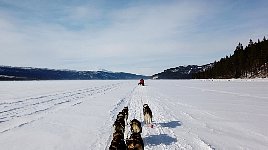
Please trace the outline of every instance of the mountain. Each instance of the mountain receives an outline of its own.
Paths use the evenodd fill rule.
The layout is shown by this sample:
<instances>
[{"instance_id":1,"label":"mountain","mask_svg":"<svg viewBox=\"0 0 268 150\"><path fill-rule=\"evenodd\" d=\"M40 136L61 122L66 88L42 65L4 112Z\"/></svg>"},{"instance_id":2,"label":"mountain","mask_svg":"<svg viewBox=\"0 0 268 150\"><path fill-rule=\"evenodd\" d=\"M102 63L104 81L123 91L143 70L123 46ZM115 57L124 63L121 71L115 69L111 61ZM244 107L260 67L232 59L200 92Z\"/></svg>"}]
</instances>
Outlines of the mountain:
<instances>
[{"instance_id":1,"label":"mountain","mask_svg":"<svg viewBox=\"0 0 268 150\"><path fill-rule=\"evenodd\" d=\"M59 70L43 68L20 67L2 66L0 66L0 81L11 80L94 80L107 80L128 79L132 79L149 78L147 77L142 75L138 75L134 74L121 72L101 71L85 71L65 70Z\"/></svg>"},{"instance_id":2,"label":"mountain","mask_svg":"<svg viewBox=\"0 0 268 150\"><path fill-rule=\"evenodd\" d=\"M208 65L203 65L201 66L195 65L181 66L164 70L164 72L159 73L152 76L153 79L191 79L194 73L195 73L206 70L207 68L211 67L212 64L206 64Z\"/></svg>"}]
</instances>

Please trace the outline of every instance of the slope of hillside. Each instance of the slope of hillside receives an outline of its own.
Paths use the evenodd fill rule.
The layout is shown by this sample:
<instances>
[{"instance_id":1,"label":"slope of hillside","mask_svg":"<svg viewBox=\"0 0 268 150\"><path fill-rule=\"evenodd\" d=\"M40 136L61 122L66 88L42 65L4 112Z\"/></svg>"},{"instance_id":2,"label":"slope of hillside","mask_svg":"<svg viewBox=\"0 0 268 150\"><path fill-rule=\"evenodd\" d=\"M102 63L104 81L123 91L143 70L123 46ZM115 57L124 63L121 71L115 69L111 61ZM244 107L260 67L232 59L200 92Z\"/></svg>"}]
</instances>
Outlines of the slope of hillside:
<instances>
[{"instance_id":1,"label":"slope of hillside","mask_svg":"<svg viewBox=\"0 0 268 150\"><path fill-rule=\"evenodd\" d=\"M192 79L194 74L198 72L203 71L209 67L211 67L212 64L208 64L206 65L201 66L195 65L181 66L173 68L168 69L163 71L163 72L156 74L155 74L151 77L154 79Z\"/></svg>"},{"instance_id":2,"label":"slope of hillside","mask_svg":"<svg viewBox=\"0 0 268 150\"><path fill-rule=\"evenodd\" d=\"M65 70L46 69L40 68L36 68L26 67L28 68L22 67L18 67L0 66L0 81L3 80L86 80L99 79L103 80L112 79L132 79L149 78L145 76L128 73L120 72L99 71L85 71Z\"/></svg>"}]
</instances>

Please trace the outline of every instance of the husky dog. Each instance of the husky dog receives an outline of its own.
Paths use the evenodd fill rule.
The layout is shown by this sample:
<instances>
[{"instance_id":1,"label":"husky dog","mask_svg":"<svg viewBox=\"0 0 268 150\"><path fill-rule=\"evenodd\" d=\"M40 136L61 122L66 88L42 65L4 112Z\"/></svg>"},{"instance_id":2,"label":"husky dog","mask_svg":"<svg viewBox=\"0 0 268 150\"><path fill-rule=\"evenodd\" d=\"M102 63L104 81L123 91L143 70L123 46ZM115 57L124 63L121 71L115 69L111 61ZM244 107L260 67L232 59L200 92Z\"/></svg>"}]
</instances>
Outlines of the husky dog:
<instances>
[{"instance_id":1,"label":"husky dog","mask_svg":"<svg viewBox=\"0 0 268 150\"><path fill-rule=\"evenodd\" d=\"M149 104L144 104L143 107L143 115L145 111L145 109L148 105Z\"/></svg>"},{"instance_id":2,"label":"husky dog","mask_svg":"<svg viewBox=\"0 0 268 150\"><path fill-rule=\"evenodd\" d=\"M126 124L127 123L128 115L128 107L127 106L125 107L124 108L122 111L124 113L125 119Z\"/></svg>"},{"instance_id":3,"label":"husky dog","mask_svg":"<svg viewBox=\"0 0 268 150\"><path fill-rule=\"evenodd\" d=\"M117 119L122 118L124 119L125 117L125 115L123 111L121 112L119 112L117 116Z\"/></svg>"},{"instance_id":4,"label":"husky dog","mask_svg":"<svg viewBox=\"0 0 268 150\"><path fill-rule=\"evenodd\" d=\"M118 120L116 120L113 125L114 129L114 133L117 132L125 133L124 132L125 128L124 127Z\"/></svg>"},{"instance_id":5,"label":"husky dog","mask_svg":"<svg viewBox=\"0 0 268 150\"><path fill-rule=\"evenodd\" d=\"M142 133L142 129L141 124L137 119L133 119L130 123L131 128L131 132L134 133Z\"/></svg>"},{"instance_id":6,"label":"husky dog","mask_svg":"<svg viewBox=\"0 0 268 150\"><path fill-rule=\"evenodd\" d=\"M132 133L129 139L126 140L127 149L130 150L144 150L144 144L141 136L140 133Z\"/></svg>"},{"instance_id":7,"label":"husky dog","mask_svg":"<svg viewBox=\"0 0 268 150\"><path fill-rule=\"evenodd\" d=\"M145 124L151 124L152 123L152 119L153 115L152 117L152 112L149 106L147 105L149 104L144 104L143 107L144 121Z\"/></svg>"},{"instance_id":8,"label":"husky dog","mask_svg":"<svg viewBox=\"0 0 268 150\"><path fill-rule=\"evenodd\" d=\"M118 116L117 114L117 119L116 120L120 121L123 126L125 126L125 116L123 112L119 112Z\"/></svg>"},{"instance_id":9,"label":"husky dog","mask_svg":"<svg viewBox=\"0 0 268 150\"><path fill-rule=\"evenodd\" d=\"M116 120L113 125L114 129L114 134L116 132L120 132L124 133L125 129L125 127L124 120L120 119L122 120Z\"/></svg>"},{"instance_id":10,"label":"husky dog","mask_svg":"<svg viewBox=\"0 0 268 150\"><path fill-rule=\"evenodd\" d=\"M113 125L114 129L114 132L119 131L121 131L123 134L125 130L125 120L124 119L125 117L123 112L119 112L119 114L117 116L116 120Z\"/></svg>"},{"instance_id":11,"label":"husky dog","mask_svg":"<svg viewBox=\"0 0 268 150\"><path fill-rule=\"evenodd\" d=\"M117 138L122 139L124 139L124 133L120 132L117 132L113 133L113 139Z\"/></svg>"},{"instance_id":12,"label":"husky dog","mask_svg":"<svg viewBox=\"0 0 268 150\"><path fill-rule=\"evenodd\" d=\"M123 133L117 132L116 131L113 135L113 140L111 142L111 146L110 144L109 150L124 150L126 149L126 145L124 141L124 138Z\"/></svg>"}]
</instances>

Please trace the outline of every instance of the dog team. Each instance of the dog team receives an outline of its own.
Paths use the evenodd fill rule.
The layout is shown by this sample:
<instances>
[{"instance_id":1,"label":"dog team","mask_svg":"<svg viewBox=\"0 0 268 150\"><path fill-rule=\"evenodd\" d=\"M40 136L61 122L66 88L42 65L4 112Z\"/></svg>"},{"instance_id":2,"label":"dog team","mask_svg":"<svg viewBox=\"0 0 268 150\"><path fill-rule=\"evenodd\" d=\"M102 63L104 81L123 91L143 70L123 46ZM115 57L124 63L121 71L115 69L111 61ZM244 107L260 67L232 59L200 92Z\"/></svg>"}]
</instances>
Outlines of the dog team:
<instances>
[{"instance_id":1,"label":"dog team","mask_svg":"<svg viewBox=\"0 0 268 150\"><path fill-rule=\"evenodd\" d=\"M110 145L109 150L144 150L144 145L143 140L141 136L142 131L142 127L141 122L136 119L131 120L130 122L130 126L131 134L129 138L126 138L126 143L124 139L125 126L127 122L128 116L128 107L124 107L122 111L118 113L117 117L113 125L114 130L113 134L113 138ZM148 105L149 104L144 104L143 107L144 123L148 125L152 123L152 112Z\"/></svg>"}]
</instances>

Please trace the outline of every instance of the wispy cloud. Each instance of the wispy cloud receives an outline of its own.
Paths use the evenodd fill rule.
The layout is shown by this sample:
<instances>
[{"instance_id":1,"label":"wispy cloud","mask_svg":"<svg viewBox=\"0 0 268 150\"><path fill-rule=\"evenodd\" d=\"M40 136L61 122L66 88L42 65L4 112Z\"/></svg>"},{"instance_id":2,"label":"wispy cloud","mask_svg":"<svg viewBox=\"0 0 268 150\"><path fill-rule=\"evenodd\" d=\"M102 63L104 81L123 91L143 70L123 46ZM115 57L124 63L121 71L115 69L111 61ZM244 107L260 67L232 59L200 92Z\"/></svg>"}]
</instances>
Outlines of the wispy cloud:
<instances>
[{"instance_id":1,"label":"wispy cloud","mask_svg":"<svg viewBox=\"0 0 268 150\"><path fill-rule=\"evenodd\" d=\"M245 44L250 38L262 38L267 32L266 26L267 22L264 18L268 17L266 12L267 2L261 1L257 4L246 4L239 1L235 2L229 1L222 2L200 1L138 1L134 2L104 1L46 1L16 1L0 0L0 47L1 53L0 64L6 65L23 66L76 69L83 70L93 70L97 68L103 68L115 71L123 71L151 75L169 67L188 64L199 64L208 63L223 56L231 53L236 45L240 41Z\"/></svg>"}]
</instances>

